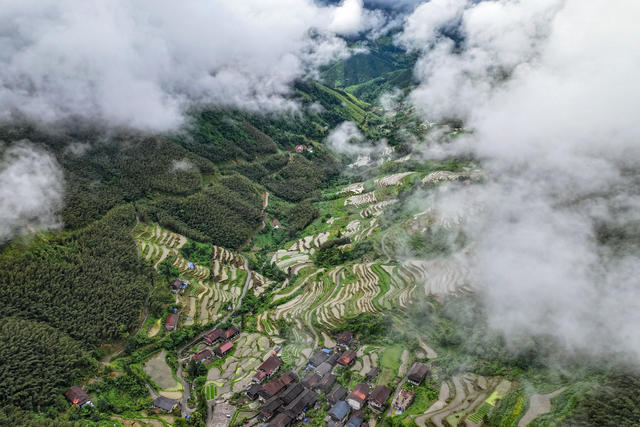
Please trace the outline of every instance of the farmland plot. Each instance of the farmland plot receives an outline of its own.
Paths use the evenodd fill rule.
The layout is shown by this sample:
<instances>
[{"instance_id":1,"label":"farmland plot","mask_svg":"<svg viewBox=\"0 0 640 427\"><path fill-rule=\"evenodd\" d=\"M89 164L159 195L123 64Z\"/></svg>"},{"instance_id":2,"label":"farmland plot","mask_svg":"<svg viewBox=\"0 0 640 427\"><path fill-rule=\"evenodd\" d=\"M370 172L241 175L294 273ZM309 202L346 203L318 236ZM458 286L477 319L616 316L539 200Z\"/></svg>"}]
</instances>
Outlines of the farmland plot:
<instances>
[{"instance_id":1,"label":"farmland plot","mask_svg":"<svg viewBox=\"0 0 640 427\"><path fill-rule=\"evenodd\" d=\"M404 173L399 173L380 178L375 180L374 183L376 185L383 188L385 187L396 186L402 184L402 180L406 177L414 174L416 172L402 172Z\"/></svg>"},{"instance_id":2,"label":"farmland plot","mask_svg":"<svg viewBox=\"0 0 640 427\"><path fill-rule=\"evenodd\" d=\"M355 183L350 185L349 185L344 188L337 193L339 194L352 195L356 195L360 194L364 192L364 184L362 183Z\"/></svg>"},{"instance_id":3,"label":"farmland plot","mask_svg":"<svg viewBox=\"0 0 640 427\"><path fill-rule=\"evenodd\" d=\"M344 201L344 206L354 205L352 206L359 206L376 202L377 200L375 192L370 192L364 194L351 196Z\"/></svg>"},{"instance_id":4,"label":"farmland plot","mask_svg":"<svg viewBox=\"0 0 640 427\"><path fill-rule=\"evenodd\" d=\"M390 200L385 200L374 204L364 209L360 213L361 218L368 218L374 216L378 216L382 214L385 207L398 202L398 199L388 199Z\"/></svg>"},{"instance_id":5,"label":"farmland plot","mask_svg":"<svg viewBox=\"0 0 640 427\"><path fill-rule=\"evenodd\" d=\"M399 278L405 281L422 284L426 295L457 295L472 292L472 289L469 283L469 272L463 260L459 257L427 260L412 260L404 261L399 270Z\"/></svg>"},{"instance_id":6,"label":"farmland plot","mask_svg":"<svg viewBox=\"0 0 640 427\"><path fill-rule=\"evenodd\" d=\"M203 324L220 317L223 308L238 301L248 271L244 270L244 261L243 257L224 248L216 246L212 246L212 257L210 266L201 265L184 258L178 250L188 241L186 237L163 229L155 224L137 225L133 233L141 251L141 255L152 262L156 269L166 257L175 257L173 264L181 273L180 278L191 283L185 295L176 295L177 300L182 299L185 326L197 323ZM253 282L259 295L271 282L261 276Z\"/></svg>"}]
</instances>

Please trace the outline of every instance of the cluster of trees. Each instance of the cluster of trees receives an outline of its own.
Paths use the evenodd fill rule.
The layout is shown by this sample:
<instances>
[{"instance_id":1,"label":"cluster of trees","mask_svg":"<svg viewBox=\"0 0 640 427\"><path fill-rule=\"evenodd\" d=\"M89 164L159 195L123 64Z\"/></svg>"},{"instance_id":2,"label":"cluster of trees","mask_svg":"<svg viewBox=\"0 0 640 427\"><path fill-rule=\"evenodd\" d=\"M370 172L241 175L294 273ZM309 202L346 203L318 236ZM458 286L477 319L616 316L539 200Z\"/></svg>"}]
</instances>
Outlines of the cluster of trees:
<instances>
[{"instance_id":1,"label":"cluster of trees","mask_svg":"<svg viewBox=\"0 0 640 427\"><path fill-rule=\"evenodd\" d=\"M214 183L208 186L205 190L182 199L167 197L159 198L142 209L144 219L155 221L166 227L199 241L210 242L216 245L235 249L241 246L253 233L260 224L262 219L262 204L260 196L256 192L250 193L231 189L226 181L226 185L221 183Z\"/></svg>"},{"instance_id":2,"label":"cluster of trees","mask_svg":"<svg viewBox=\"0 0 640 427\"><path fill-rule=\"evenodd\" d=\"M87 148L85 152L80 154L64 151L57 154L65 171L67 186L67 190L63 218L67 228L77 228L99 218L118 203L134 201L148 196L154 192L176 195L187 195L198 191L201 187L202 173L209 173L213 171L213 165L206 160L194 155L178 145L161 138L134 139L101 141Z\"/></svg>"},{"instance_id":3,"label":"cluster of trees","mask_svg":"<svg viewBox=\"0 0 640 427\"><path fill-rule=\"evenodd\" d=\"M596 387L577 402L571 415L559 424L569 426L636 426L640 425L640 396L637 392L640 388L640 377L636 374L627 374L619 373L612 376L606 381ZM539 425L543 425L550 420L542 418Z\"/></svg>"},{"instance_id":4,"label":"cluster of trees","mask_svg":"<svg viewBox=\"0 0 640 427\"><path fill-rule=\"evenodd\" d=\"M392 320L389 316L367 312L358 314L354 317L344 319L331 330L334 335L346 330L351 332L362 342L374 342L377 340L391 335L393 324Z\"/></svg>"},{"instance_id":5,"label":"cluster of trees","mask_svg":"<svg viewBox=\"0 0 640 427\"><path fill-rule=\"evenodd\" d=\"M64 333L42 322L14 317L8 317L0 321L0 365L0 407L11 405L30 410L45 410L58 401L63 386L90 369L91 363L81 344Z\"/></svg>"},{"instance_id":6,"label":"cluster of trees","mask_svg":"<svg viewBox=\"0 0 640 427\"><path fill-rule=\"evenodd\" d=\"M202 265L209 265L211 261L212 257L212 245L207 243L201 243L189 240L180 250L181 255L182 254L184 258ZM169 270L169 276L173 276L170 274L179 270ZM177 275L173 275L174 277Z\"/></svg>"},{"instance_id":7,"label":"cluster of trees","mask_svg":"<svg viewBox=\"0 0 640 427\"><path fill-rule=\"evenodd\" d=\"M135 210L129 205L124 205L110 212L101 220L79 232L59 235L48 240L38 238L27 248L12 247L0 254L0 296L3 306L0 318L12 316L42 321L64 332L73 338L91 344L117 339L135 327L145 301L161 297L161 293L151 293L155 287L163 288L153 269L138 257L136 245L129 233L135 222Z\"/></svg>"},{"instance_id":8,"label":"cluster of trees","mask_svg":"<svg viewBox=\"0 0 640 427\"><path fill-rule=\"evenodd\" d=\"M352 249L342 249L338 246L349 244L351 240L348 238L340 238L328 241L321 245L314 255L314 262L318 265L326 268L343 264L350 261L362 260L364 256L370 253L375 253L376 249L373 243L369 241L363 241L356 243ZM377 255L373 255L372 258L378 257Z\"/></svg>"}]
</instances>

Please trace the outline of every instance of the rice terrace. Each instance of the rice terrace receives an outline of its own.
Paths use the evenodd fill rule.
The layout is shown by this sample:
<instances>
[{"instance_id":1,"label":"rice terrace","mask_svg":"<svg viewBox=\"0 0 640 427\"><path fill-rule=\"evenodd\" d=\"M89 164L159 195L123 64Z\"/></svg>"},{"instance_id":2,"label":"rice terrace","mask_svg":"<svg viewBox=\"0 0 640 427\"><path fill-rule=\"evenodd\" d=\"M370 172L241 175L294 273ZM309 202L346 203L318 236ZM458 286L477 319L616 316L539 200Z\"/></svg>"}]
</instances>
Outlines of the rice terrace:
<instances>
[{"instance_id":1,"label":"rice terrace","mask_svg":"<svg viewBox=\"0 0 640 427\"><path fill-rule=\"evenodd\" d=\"M629 0L311 0L148 2L8 1L0 15L0 301L0 426L31 427L518 427L567 426L628 427L640 425L640 282L640 150L637 114L640 109L640 2Z\"/></svg>"}]
</instances>

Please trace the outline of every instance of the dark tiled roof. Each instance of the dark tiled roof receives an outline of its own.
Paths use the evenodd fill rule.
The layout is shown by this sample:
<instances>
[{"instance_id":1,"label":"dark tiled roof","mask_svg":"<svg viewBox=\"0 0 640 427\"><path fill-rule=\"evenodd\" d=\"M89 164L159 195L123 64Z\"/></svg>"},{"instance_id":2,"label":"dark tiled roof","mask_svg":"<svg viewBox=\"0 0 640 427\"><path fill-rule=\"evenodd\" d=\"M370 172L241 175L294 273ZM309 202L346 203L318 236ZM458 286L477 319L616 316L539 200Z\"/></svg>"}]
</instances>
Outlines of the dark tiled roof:
<instances>
[{"instance_id":1,"label":"dark tiled roof","mask_svg":"<svg viewBox=\"0 0 640 427\"><path fill-rule=\"evenodd\" d=\"M379 385L370 393L369 400L374 402L381 406L387 401L391 394L391 390L383 385Z\"/></svg>"},{"instance_id":2,"label":"dark tiled roof","mask_svg":"<svg viewBox=\"0 0 640 427\"><path fill-rule=\"evenodd\" d=\"M333 367L334 366L327 362L324 362L316 368L316 373L317 373L321 376L323 376L332 371Z\"/></svg>"},{"instance_id":3,"label":"dark tiled roof","mask_svg":"<svg viewBox=\"0 0 640 427\"><path fill-rule=\"evenodd\" d=\"M272 418L280 407L282 406L282 401L277 398L268 402L260 408L259 412L262 417L268 420Z\"/></svg>"},{"instance_id":4,"label":"dark tiled roof","mask_svg":"<svg viewBox=\"0 0 640 427\"><path fill-rule=\"evenodd\" d=\"M343 365L345 366L350 364L355 358L356 357L356 353L354 350L350 349L350 350L345 351L338 360L338 364Z\"/></svg>"},{"instance_id":5,"label":"dark tiled roof","mask_svg":"<svg viewBox=\"0 0 640 427\"><path fill-rule=\"evenodd\" d=\"M270 427L285 427L290 425L292 421L292 418L288 415L284 413L281 413L275 417L268 425Z\"/></svg>"},{"instance_id":6,"label":"dark tiled roof","mask_svg":"<svg viewBox=\"0 0 640 427\"><path fill-rule=\"evenodd\" d=\"M318 374L311 372L309 372L304 378L302 382L305 386L309 388L313 388L320 382L321 378Z\"/></svg>"},{"instance_id":7,"label":"dark tiled roof","mask_svg":"<svg viewBox=\"0 0 640 427\"><path fill-rule=\"evenodd\" d=\"M216 328L208 333L204 338L204 341L209 344L215 342L224 336L224 330L220 328Z\"/></svg>"},{"instance_id":8,"label":"dark tiled roof","mask_svg":"<svg viewBox=\"0 0 640 427\"><path fill-rule=\"evenodd\" d=\"M429 371L429 367L425 364L420 362L415 362L409 371L408 375L408 379L413 382L419 383L423 381Z\"/></svg>"},{"instance_id":9,"label":"dark tiled roof","mask_svg":"<svg viewBox=\"0 0 640 427\"><path fill-rule=\"evenodd\" d=\"M352 416L345 426L348 427L360 427L362 424L364 420L361 416L357 416L355 415L353 416Z\"/></svg>"},{"instance_id":10,"label":"dark tiled roof","mask_svg":"<svg viewBox=\"0 0 640 427\"><path fill-rule=\"evenodd\" d=\"M336 384L328 396L328 400L332 403L336 403L337 401L342 400L347 396L348 392L346 388L339 384Z\"/></svg>"},{"instance_id":11,"label":"dark tiled roof","mask_svg":"<svg viewBox=\"0 0 640 427\"><path fill-rule=\"evenodd\" d=\"M299 396L305 390L304 386L300 383L296 383L296 384L289 387L280 397L285 405L289 404Z\"/></svg>"},{"instance_id":12,"label":"dark tiled roof","mask_svg":"<svg viewBox=\"0 0 640 427\"><path fill-rule=\"evenodd\" d=\"M286 386L293 382L296 378L295 374L289 373L279 378L270 381L263 386L263 390L259 393L263 398L267 399L278 394L283 391Z\"/></svg>"},{"instance_id":13,"label":"dark tiled roof","mask_svg":"<svg viewBox=\"0 0 640 427\"><path fill-rule=\"evenodd\" d=\"M271 375L276 369L280 367L281 363L281 359L274 355L272 355L258 367L258 370L264 371L267 375Z\"/></svg>"},{"instance_id":14,"label":"dark tiled roof","mask_svg":"<svg viewBox=\"0 0 640 427\"><path fill-rule=\"evenodd\" d=\"M349 331L344 331L339 334L338 335L336 339L337 344L347 345L350 344L353 338L353 334Z\"/></svg>"},{"instance_id":15,"label":"dark tiled roof","mask_svg":"<svg viewBox=\"0 0 640 427\"><path fill-rule=\"evenodd\" d=\"M153 402L153 407L164 410L168 412L172 411L175 406L177 406L178 402L177 401L163 396L158 396Z\"/></svg>"},{"instance_id":16,"label":"dark tiled roof","mask_svg":"<svg viewBox=\"0 0 640 427\"><path fill-rule=\"evenodd\" d=\"M239 334L240 332L240 330L235 327L230 327L224 331L224 337L225 339L229 339Z\"/></svg>"},{"instance_id":17,"label":"dark tiled roof","mask_svg":"<svg viewBox=\"0 0 640 427\"><path fill-rule=\"evenodd\" d=\"M309 360L309 364L310 364L315 367L319 366L329 358L329 355L324 352L320 350L313 354L313 355Z\"/></svg>"},{"instance_id":18,"label":"dark tiled roof","mask_svg":"<svg viewBox=\"0 0 640 427\"><path fill-rule=\"evenodd\" d=\"M69 402L75 405L79 405L81 406L90 401L90 397L88 395L81 387L77 386L71 386L64 394Z\"/></svg>"},{"instance_id":19,"label":"dark tiled roof","mask_svg":"<svg viewBox=\"0 0 640 427\"><path fill-rule=\"evenodd\" d=\"M262 391L262 386L258 384L253 384L247 389L246 393L248 397L252 399L256 399L258 395L259 392Z\"/></svg>"},{"instance_id":20,"label":"dark tiled roof","mask_svg":"<svg viewBox=\"0 0 640 427\"><path fill-rule=\"evenodd\" d=\"M312 407L315 403L317 399L318 395L314 391L306 389L303 393L299 396L286 407L285 410L292 418L296 418L299 414L308 409Z\"/></svg>"},{"instance_id":21,"label":"dark tiled roof","mask_svg":"<svg viewBox=\"0 0 640 427\"><path fill-rule=\"evenodd\" d=\"M317 387L322 391L324 392L328 392L334 384L335 383L337 379L336 375L334 375L330 373L329 373L325 375L324 375L321 380Z\"/></svg>"}]
</instances>

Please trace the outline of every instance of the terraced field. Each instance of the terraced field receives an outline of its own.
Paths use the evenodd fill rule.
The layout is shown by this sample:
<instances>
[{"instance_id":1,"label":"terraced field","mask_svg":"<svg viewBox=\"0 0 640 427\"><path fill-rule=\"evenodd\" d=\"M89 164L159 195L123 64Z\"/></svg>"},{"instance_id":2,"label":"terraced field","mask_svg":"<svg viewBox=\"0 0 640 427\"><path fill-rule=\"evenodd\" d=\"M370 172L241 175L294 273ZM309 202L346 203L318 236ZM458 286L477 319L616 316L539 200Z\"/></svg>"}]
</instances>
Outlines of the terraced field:
<instances>
[{"instance_id":1,"label":"terraced field","mask_svg":"<svg viewBox=\"0 0 640 427\"><path fill-rule=\"evenodd\" d=\"M402 180L408 176L412 175L416 172L404 172L402 173L398 173L380 178L375 180L374 184L382 188L387 187L400 185L402 184Z\"/></svg>"},{"instance_id":2,"label":"terraced field","mask_svg":"<svg viewBox=\"0 0 640 427\"><path fill-rule=\"evenodd\" d=\"M450 382L442 384L439 400L426 410L424 414L417 417L415 421L418 426L435 425L441 427L445 425L457 425L465 423L471 426L481 424L482 418L485 414L491 411L497 400L505 396L511 388L511 383L499 377L485 377L469 373L454 376Z\"/></svg>"},{"instance_id":3,"label":"terraced field","mask_svg":"<svg viewBox=\"0 0 640 427\"><path fill-rule=\"evenodd\" d=\"M172 265L180 271L180 278L189 282L189 286L183 295L176 295L176 302L180 302L183 307L182 312L185 325L196 323L203 324L213 321L221 317L228 306L236 304L241 294L247 275L251 274L251 282L255 292L260 295L272 282L250 271L245 270L243 257L222 247L213 246L211 263L207 266L198 264L184 258L179 250L187 241L186 237L161 228L156 224L138 224L134 230L133 234L143 257L153 264L156 269L162 261L168 258L174 258Z\"/></svg>"}]
</instances>

